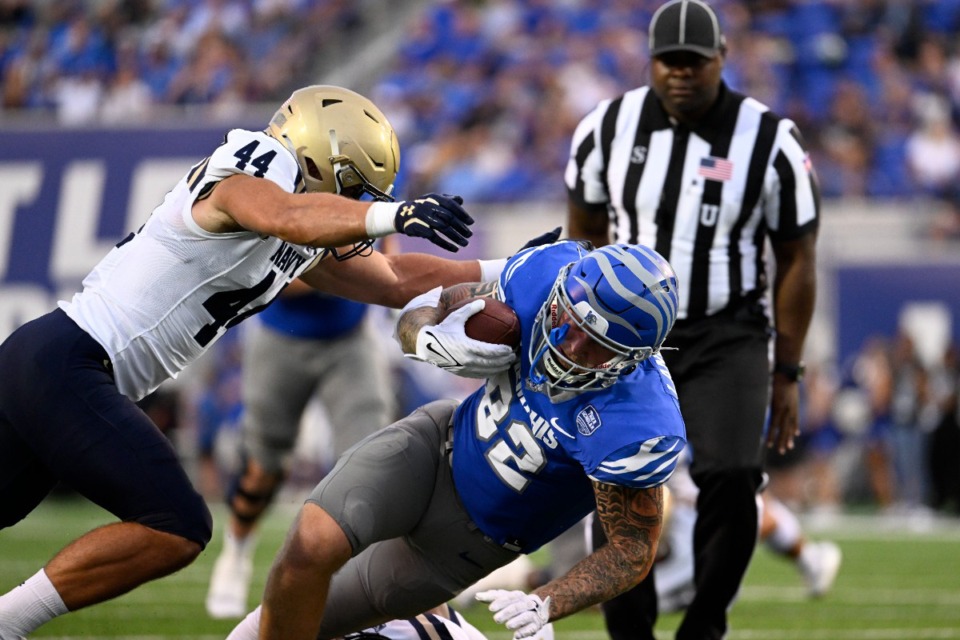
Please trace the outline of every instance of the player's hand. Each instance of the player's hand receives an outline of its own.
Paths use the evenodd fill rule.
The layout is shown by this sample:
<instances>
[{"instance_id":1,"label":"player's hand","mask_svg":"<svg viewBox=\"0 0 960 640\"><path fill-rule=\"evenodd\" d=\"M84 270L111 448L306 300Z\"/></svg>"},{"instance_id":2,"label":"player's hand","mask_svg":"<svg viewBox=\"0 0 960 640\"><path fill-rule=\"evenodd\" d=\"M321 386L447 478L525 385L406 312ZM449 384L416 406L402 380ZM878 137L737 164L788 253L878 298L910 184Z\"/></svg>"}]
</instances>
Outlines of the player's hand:
<instances>
[{"instance_id":1,"label":"player's hand","mask_svg":"<svg viewBox=\"0 0 960 640\"><path fill-rule=\"evenodd\" d=\"M514 639L517 640L533 636L549 622L549 608L551 600L549 596L544 601L534 594L527 594L521 591L497 589L479 592L475 596L478 601L490 603L489 610L494 613L494 621L505 625L507 629L514 631Z\"/></svg>"},{"instance_id":2,"label":"player's hand","mask_svg":"<svg viewBox=\"0 0 960 640\"><path fill-rule=\"evenodd\" d=\"M517 359L513 347L474 340L466 335L464 326L468 318L482 310L486 304L481 298L451 312L440 324L423 326L417 334L416 350L415 354L404 354L409 358L430 363L446 371L468 378L487 378L506 369Z\"/></svg>"},{"instance_id":3,"label":"player's hand","mask_svg":"<svg viewBox=\"0 0 960 640\"><path fill-rule=\"evenodd\" d=\"M531 239L516 252L519 253L527 249L539 246L555 243L559 238L563 228L558 226L552 230Z\"/></svg>"},{"instance_id":4,"label":"player's hand","mask_svg":"<svg viewBox=\"0 0 960 640\"><path fill-rule=\"evenodd\" d=\"M424 238L449 251L456 252L459 246L466 247L473 232L468 227L475 222L462 206L463 201L460 196L451 196L432 193L410 201L399 201L393 227L399 232L407 236Z\"/></svg>"}]
</instances>

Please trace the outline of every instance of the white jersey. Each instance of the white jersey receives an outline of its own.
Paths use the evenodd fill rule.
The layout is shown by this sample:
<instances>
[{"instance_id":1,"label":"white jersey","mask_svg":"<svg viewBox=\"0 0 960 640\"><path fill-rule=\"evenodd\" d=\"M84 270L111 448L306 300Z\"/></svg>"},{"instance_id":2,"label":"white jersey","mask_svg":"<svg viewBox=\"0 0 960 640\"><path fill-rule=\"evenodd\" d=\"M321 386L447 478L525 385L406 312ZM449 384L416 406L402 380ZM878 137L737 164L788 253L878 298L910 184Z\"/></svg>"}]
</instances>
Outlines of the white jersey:
<instances>
[{"instance_id":1,"label":"white jersey","mask_svg":"<svg viewBox=\"0 0 960 640\"><path fill-rule=\"evenodd\" d=\"M422 614L413 618L398 620L393 620L355 634L348 634L342 640L487 640L483 634L456 612L451 610L451 619L431 613Z\"/></svg>"},{"instance_id":2,"label":"white jersey","mask_svg":"<svg viewBox=\"0 0 960 640\"><path fill-rule=\"evenodd\" d=\"M295 157L277 140L264 133L236 129L228 132L224 142L211 156L193 167L164 199L141 228L117 245L83 281L83 291L58 304L72 319L102 345L110 357L119 391L137 401L195 360L230 327L265 307L286 285L312 265L323 249L289 244L277 238L246 231L216 234L203 230L192 217L192 204L208 195L221 179L241 173L270 180L289 193L303 191L303 181Z\"/></svg>"},{"instance_id":3,"label":"white jersey","mask_svg":"<svg viewBox=\"0 0 960 640\"><path fill-rule=\"evenodd\" d=\"M345 636L342 640L488 640L485 636L457 612L451 609L449 619L429 612L409 619L394 620L363 631ZM534 635L529 640L554 640L553 625L547 624Z\"/></svg>"}]
</instances>

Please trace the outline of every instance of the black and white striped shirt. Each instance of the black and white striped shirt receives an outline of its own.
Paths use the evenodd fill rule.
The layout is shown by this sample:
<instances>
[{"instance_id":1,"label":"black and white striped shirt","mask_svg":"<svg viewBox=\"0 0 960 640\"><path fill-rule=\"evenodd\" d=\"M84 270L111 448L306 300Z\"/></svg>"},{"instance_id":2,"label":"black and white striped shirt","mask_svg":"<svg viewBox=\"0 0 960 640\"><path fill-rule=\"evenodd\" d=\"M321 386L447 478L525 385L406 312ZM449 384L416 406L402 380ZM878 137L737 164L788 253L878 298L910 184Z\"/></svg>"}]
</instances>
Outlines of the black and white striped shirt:
<instances>
[{"instance_id":1,"label":"black and white striped shirt","mask_svg":"<svg viewBox=\"0 0 960 640\"><path fill-rule=\"evenodd\" d=\"M767 235L774 241L795 239L816 229L819 222L819 192L815 175L794 123L771 112L765 105L721 86L718 102L692 130L673 123L649 87L639 87L615 99L603 101L581 121L574 135L565 180L572 202L609 216L615 242L638 243L653 247L670 262L678 275L680 300L678 319L696 319L717 313L745 296L763 294L767 285L764 260L764 240Z\"/></svg>"}]
</instances>

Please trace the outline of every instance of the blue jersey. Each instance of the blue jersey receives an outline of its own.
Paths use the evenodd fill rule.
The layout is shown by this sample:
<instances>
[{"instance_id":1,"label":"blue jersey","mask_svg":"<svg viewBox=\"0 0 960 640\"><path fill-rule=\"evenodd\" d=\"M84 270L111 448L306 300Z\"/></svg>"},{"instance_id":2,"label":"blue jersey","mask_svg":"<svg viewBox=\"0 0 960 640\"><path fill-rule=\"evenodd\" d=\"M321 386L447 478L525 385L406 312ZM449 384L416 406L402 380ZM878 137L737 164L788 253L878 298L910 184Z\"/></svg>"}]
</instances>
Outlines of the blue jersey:
<instances>
[{"instance_id":1,"label":"blue jersey","mask_svg":"<svg viewBox=\"0 0 960 640\"><path fill-rule=\"evenodd\" d=\"M298 338L318 340L331 340L351 333L361 324L369 305L317 292L310 292L305 294L286 297L280 296L258 315L262 323L283 334Z\"/></svg>"},{"instance_id":2,"label":"blue jersey","mask_svg":"<svg viewBox=\"0 0 960 640\"><path fill-rule=\"evenodd\" d=\"M525 553L532 552L584 517L596 505L591 480L636 488L650 488L664 483L670 476L685 445L685 431L674 384L660 356L651 357L607 389L584 392L556 404L528 382L531 363L527 351L535 329L535 319L561 268L585 255L586 251L575 242L568 241L524 251L510 259L499 280L501 298L517 312L523 333L519 359L513 368L488 379L484 387L471 394L457 409L454 422L453 469L455 485L466 509L481 530L499 543L513 545Z\"/></svg>"}]
</instances>

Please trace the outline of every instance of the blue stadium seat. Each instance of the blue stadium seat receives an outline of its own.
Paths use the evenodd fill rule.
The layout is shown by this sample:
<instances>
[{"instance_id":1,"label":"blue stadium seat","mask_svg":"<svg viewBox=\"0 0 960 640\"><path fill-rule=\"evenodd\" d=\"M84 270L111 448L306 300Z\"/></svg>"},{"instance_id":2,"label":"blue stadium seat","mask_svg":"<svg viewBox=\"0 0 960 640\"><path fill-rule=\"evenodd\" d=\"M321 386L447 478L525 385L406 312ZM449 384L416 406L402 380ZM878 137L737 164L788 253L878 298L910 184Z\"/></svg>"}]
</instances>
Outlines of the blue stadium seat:
<instances>
[{"instance_id":1,"label":"blue stadium seat","mask_svg":"<svg viewBox=\"0 0 960 640\"><path fill-rule=\"evenodd\" d=\"M881 135L875 142L869 177L867 184L867 196L884 197L906 197L914 194L912 180L906 165L905 155L906 135L886 133Z\"/></svg>"}]
</instances>

